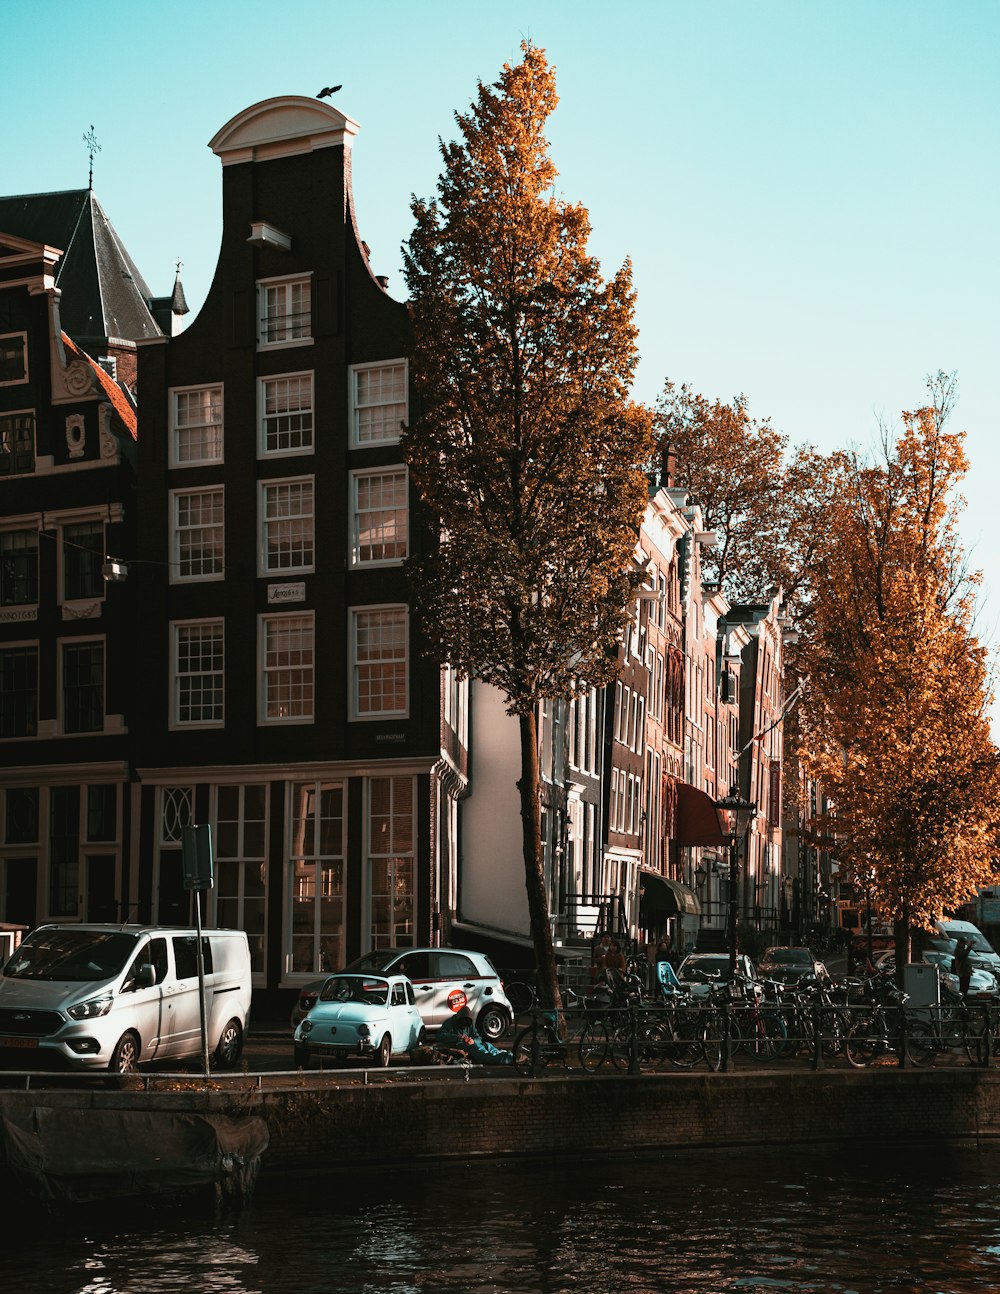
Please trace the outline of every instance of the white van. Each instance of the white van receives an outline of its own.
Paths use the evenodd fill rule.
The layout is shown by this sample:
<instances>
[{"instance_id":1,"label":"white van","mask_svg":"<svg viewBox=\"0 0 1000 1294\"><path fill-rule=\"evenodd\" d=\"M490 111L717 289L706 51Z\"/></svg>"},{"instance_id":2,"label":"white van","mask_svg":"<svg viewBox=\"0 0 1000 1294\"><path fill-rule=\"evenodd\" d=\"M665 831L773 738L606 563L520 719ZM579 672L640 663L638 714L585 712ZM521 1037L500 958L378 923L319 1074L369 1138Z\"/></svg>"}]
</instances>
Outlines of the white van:
<instances>
[{"instance_id":1,"label":"white van","mask_svg":"<svg viewBox=\"0 0 1000 1294\"><path fill-rule=\"evenodd\" d=\"M1000 957L980 930L971 922L944 919L936 922L936 932L926 943L929 949L936 951L954 952L954 942L963 937L970 946L970 960L973 968L987 970L1000 982Z\"/></svg>"},{"instance_id":2,"label":"white van","mask_svg":"<svg viewBox=\"0 0 1000 1294\"><path fill-rule=\"evenodd\" d=\"M41 1061L68 1063L70 1067L128 1072L141 1063L201 1055L201 1017L198 992L197 933L195 929L87 924L41 926L26 937L0 973L0 1057L23 1057L24 1069L37 1068ZM230 1068L239 1061L251 1003L251 969L247 935L241 930L202 930L208 1044L217 1065Z\"/></svg>"}]
</instances>

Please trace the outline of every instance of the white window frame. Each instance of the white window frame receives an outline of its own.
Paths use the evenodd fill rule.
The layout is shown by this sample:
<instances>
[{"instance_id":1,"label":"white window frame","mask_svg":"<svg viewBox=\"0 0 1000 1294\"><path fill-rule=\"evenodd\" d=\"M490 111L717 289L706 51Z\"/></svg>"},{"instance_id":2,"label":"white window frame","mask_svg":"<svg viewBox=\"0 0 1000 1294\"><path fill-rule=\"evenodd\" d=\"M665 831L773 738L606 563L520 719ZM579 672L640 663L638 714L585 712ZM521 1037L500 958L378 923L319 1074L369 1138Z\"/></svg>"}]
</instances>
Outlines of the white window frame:
<instances>
[{"instance_id":1,"label":"white window frame","mask_svg":"<svg viewBox=\"0 0 1000 1294\"><path fill-rule=\"evenodd\" d=\"M225 491L221 483L186 489L170 490L169 540L171 560L170 583L195 583L224 580L225 576ZM219 496L222 501L222 515L220 521L198 527L190 525L183 527L183 533L193 533L196 529L211 530L218 528L221 534L221 544L219 552L220 570L190 574L181 573L181 550L180 499L200 496Z\"/></svg>"},{"instance_id":2,"label":"white window frame","mask_svg":"<svg viewBox=\"0 0 1000 1294\"><path fill-rule=\"evenodd\" d=\"M398 443L400 439L399 425L409 423L408 397L409 383L408 362L404 357L362 364L352 365L349 371L349 400L350 442L352 448L364 448L369 446ZM400 369L402 374L401 389L402 398L398 400L374 400L368 397L363 398L359 396L362 375L370 375L380 370L389 370ZM360 415L363 409L392 408L401 407L401 416L387 423L394 429L386 434L384 425L380 432L362 434L360 426Z\"/></svg>"},{"instance_id":3,"label":"white window frame","mask_svg":"<svg viewBox=\"0 0 1000 1294\"><path fill-rule=\"evenodd\" d=\"M188 386L169 388L170 406L169 467L176 468L220 464L224 461L224 388L222 383L208 383ZM181 425L178 414L181 396L204 394L211 398L216 395L218 400L218 418L202 421L193 421ZM206 451L196 457L181 457L179 450L179 434L183 432L202 431L202 445ZM211 442L216 441L216 452L211 452Z\"/></svg>"},{"instance_id":4,"label":"white window frame","mask_svg":"<svg viewBox=\"0 0 1000 1294\"><path fill-rule=\"evenodd\" d=\"M108 653L106 635L67 636L57 639L57 686L58 728L60 735L72 738L91 737L103 733L107 716ZM69 731L66 726L67 714L66 698L65 657L67 648L100 644L102 663L101 696L101 722L100 727Z\"/></svg>"},{"instance_id":5,"label":"white window frame","mask_svg":"<svg viewBox=\"0 0 1000 1294\"><path fill-rule=\"evenodd\" d=\"M170 729L221 728L225 726L225 621L221 616L208 618L172 621L170 625L170 676L171 692L169 725ZM187 673L182 676L180 672L180 644L182 631L216 626L220 632L221 666L218 671L204 669ZM219 679L221 714L219 718L185 719L181 717L181 678L192 678L196 675Z\"/></svg>"},{"instance_id":6,"label":"white window frame","mask_svg":"<svg viewBox=\"0 0 1000 1294\"><path fill-rule=\"evenodd\" d=\"M75 515L71 518L63 518L59 524L59 540L57 556L58 566L58 604L89 603L106 600L106 581L102 579L98 582L97 591L89 594L71 594L67 587L68 565L65 546L75 542L67 538L66 532L75 527L96 525L101 528L103 538L101 545L101 565L105 560L107 545L107 518L101 513L94 513L90 515Z\"/></svg>"},{"instance_id":7,"label":"white window frame","mask_svg":"<svg viewBox=\"0 0 1000 1294\"><path fill-rule=\"evenodd\" d=\"M257 281L257 350L272 350L313 344L312 321L312 272L301 274L261 279ZM308 310L299 313L308 315L303 332L300 324L291 323L284 330L295 335L273 339L268 338L269 327L267 307L269 293L284 290L286 297L295 286L306 286L309 298ZM274 317L283 321L296 318L288 308L286 298L286 314Z\"/></svg>"},{"instance_id":8,"label":"white window frame","mask_svg":"<svg viewBox=\"0 0 1000 1294\"><path fill-rule=\"evenodd\" d=\"M300 983L319 974L337 969L344 959L348 902L347 847L348 808L348 789L346 781L332 778L286 783L286 816L288 843L288 861L285 871L285 913L283 959L285 975L291 983ZM310 903L313 947L313 965L307 970L293 970L296 903ZM340 791L340 841L335 842L321 830L321 798L324 792ZM299 817L295 797L313 796L313 811ZM340 892L334 891L330 881L339 869L341 879ZM300 839L295 838L296 818L304 825ZM324 936L333 950L333 956L324 955ZM337 844L337 850L323 852L322 843ZM339 912L332 913L332 900L338 900ZM324 928L324 915L336 918ZM313 848L305 848L310 839ZM320 964L328 958L330 965Z\"/></svg>"},{"instance_id":9,"label":"white window frame","mask_svg":"<svg viewBox=\"0 0 1000 1294\"><path fill-rule=\"evenodd\" d=\"M215 884L209 896L211 924L220 926L219 902L235 906L238 924L229 928L246 930L251 948L252 961L257 961L262 968L251 970L251 983L262 986L266 981L267 947L267 919L270 873L268 857L270 795L267 782L257 781L248 783L226 783L213 785L211 816L215 857ZM219 798L222 791L236 791L238 801L238 817L226 822L235 822L237 845L235 853L223 853L223 838L219 830ZM263 795L263 819L248 819L254 823L262 822L261 854L247 849L247 831L246 792L259 787ZM235 865L239 879L236 892L223 894L219 872L229 865ZM258 870L263 882L263 896L247 895L246 880L252 869ZM250 930L247 923L248 904L259 906L264 918L262 931Z\"/></svg>"},{"instance_id":10,"label":"white window frame","mask_svg":"<svg viewBox=\"0 0 1000 1294\"><path fill-rule=\"evenodd\" d=\"M350 685L350 718L357 721L376 721L388 718L399 718L408 716L410 654L409 649L409 620L408 609L405 604L376 604L350 608L349 627L350 638L349 655L351 674ZM362 710L360 703L361 670L370 667L374 671L381 664L395 666L402 663L403 706L397 708L373 710ZM359 630L363 621L374 622L375 618L389 613L402 624L402 655L366 656L363 660L359 648Z\"/></svg>"},{"instance_id":11,"label":"white window frame","mask_svg":"<svg viewBox=\"0 0 1000 1294\"><path fill-rule=\"evenodd\" d=\"M290 613L266 614L258 616L258 707L257 722L260 726L313 724L315 713L316 654L315 633L315 616L313 611L298 611ZM289 624L298 620L303 628L308 624L310 633L308 663L294 666L268 666L269 627L283 622ZM271 681L283 673L291 676L293 669L298 672L298 676L308 688L308 708L297 714L268 715L268 709Z\"/></svg>"},{"instance_id":12,"label":"white window frame","mask_svg":"<svg viewBox=\"0 0 1000 1294\"><path fill-rule=\"evenodd\" d=\"M0 386L10 386L24 384L29 381L29 365L28 336L27 331L14 330L7 333L0 334L0 343L19 336L22 340L23 368L23 376L18 378L0 379Z\"/></svg>"},{"instance_id":13,"label":"white window frame","mask_svg":"<svg viewBox=\"0 0 1000 1294\"><path fill-rule=\"evenodd\" d=\"M314 374L312 370L266 375L258 378L258 458L278 458L313 453L315 436L315 389ZM308 439L303 438L301 444L280 448L268 448L269 419L290 418L308 414ZM268 389L276 384L301 380L305 382L308 394L308 403L293 409L289 408L269 415L267 409Z\"/></svg>"},{"instance_id":14,"label":"white window frame","mask_svg":"<svg viewBox=\"0 0 1000 1294\"><path fill-rule=\"evenodd\" d=\"M315 505L316 501L315 478L311 475L264 480L258 483L258 532L259 538L258 575L282 578L290 574L314 572L315 566ZM270 565L268 543L270 527L292 529L296 522L301 523L302 531L301 549L308 547L309 560L303 560L291 565ZM269 500L280 491L308 484L310 510L287 515L268 516Z\"/></svg>"},{"instance_id":15,"label":"white window frame","mask_svg":"<svg viewBox=\"0 0 1000 1294\"><path fill-rule=\"evenodd\" d=\"M351 473L351 514L350 563L352 567L400 566L409 554L409 483L408 470L405 465L394 464L389 466ZM377 557L362 557L362 514L359 497L361 483L374 477L393 478L402 484L402 507L391 506L371 507L365 509L364 515L374 518L378 515L395 517L402 513L401 533L402 552L397 555ZM385 544L384 533L369 524L369 535L374 531L383 535L381 542ZM399 542L398 536L394 542Z\"/></svg>"},{"instance_id":16,"label":"white window frame","mask_svg":"<svg viewBox=\"0 0 1000 1294\"><path fill-rule=\"evenodd\" d=\"M416 915L417 903L416 848L417 780L409 775L366 778L366 829L365 897L368 951L388 947L411 946L416 945ZM375 871L381 866L388 875L388 887L377 896L385 900L389 919L387 926L375 925ZM383 832L375 827L374 794L376 785L386 786L388 793ZM409 906L409 921L400 923L397 903L401 903L403 913ZM409 796L409 814L398 807ZM403 849L401 837L408 841L408 847Z\"/></svg>"}]
</instances>

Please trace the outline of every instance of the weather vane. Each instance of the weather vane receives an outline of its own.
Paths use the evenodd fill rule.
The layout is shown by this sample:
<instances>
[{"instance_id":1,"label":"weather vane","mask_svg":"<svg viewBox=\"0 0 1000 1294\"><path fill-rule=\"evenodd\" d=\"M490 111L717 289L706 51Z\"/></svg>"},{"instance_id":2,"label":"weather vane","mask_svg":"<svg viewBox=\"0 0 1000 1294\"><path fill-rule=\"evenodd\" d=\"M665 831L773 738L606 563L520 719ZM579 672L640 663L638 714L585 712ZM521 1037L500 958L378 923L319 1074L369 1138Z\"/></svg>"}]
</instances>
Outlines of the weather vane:
<instances>
[{"instance_id":1,"label":"weather vane","mask_svg":"<svg viewBox=\"0 0 1000 1294\"><path fill-rule=\"evenodd\" d=\"M88 182L88 186L92 191L93 183L93 163L95 152L101 152L101 147L97 141L94 124L91 124L89 131L83 134L83 140L88 146L90 165Z\"/></svg>"}]
</instances>

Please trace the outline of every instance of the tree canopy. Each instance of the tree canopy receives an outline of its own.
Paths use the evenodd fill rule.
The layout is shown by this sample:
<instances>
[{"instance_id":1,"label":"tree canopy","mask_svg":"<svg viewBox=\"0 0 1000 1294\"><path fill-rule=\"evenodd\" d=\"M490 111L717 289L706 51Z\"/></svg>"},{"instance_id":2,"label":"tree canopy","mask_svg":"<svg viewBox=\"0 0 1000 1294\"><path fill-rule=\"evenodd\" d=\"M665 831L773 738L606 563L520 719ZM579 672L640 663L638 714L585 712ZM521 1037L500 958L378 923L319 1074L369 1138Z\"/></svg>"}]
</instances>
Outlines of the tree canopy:
<instances>
[{"instance_id":1,"label":"tree canopy","mask_svg":"<svg viewBox=\"0 0 1000 1294\"><path fill-rule=\"evenodd\" d=\"M661 455L672 454L675 466L675 484L688 490L700 505L706 530L716 532L716 545L704 552L705 577L717 584L733 601L754 602L763 600L780 587L787 603L806 604L809 594L809 578L827 519L833 479L832 460L804 445L789 455L788 439L772 427L769 420L752 418L746 398L741 394L729 402L711 400L686 385L677 386L668 379L656 407L656 426Z\"/></svg>"},{"instance_id":2,"label":"tree canopy","mask_svg":"<svg viewBox=\"0 0 1000 1294\"><path fill-rule=\"evenodd\" d=\"M973 633L975 577L966 573L957 533L958 485L967 469L962 436L945 428L954 402L954 381L940 374L928 382L930 403L904 416L898 437L884 431L879 458L868 461L856 453L842 459L828 535L818 560L811 623L800 647L809 692L800 716L805 763L826 785L835 803L837 848L880 912L897 923L901 943L908 940L911 921L926 925L992 879L1000 833L1000 766L988 723L989 690L986 652Z\"/></svg>"},{"instance_id":3,"label":"tree canopy","mask_svg":"<svg viewBox=\"0 0 1000 1294\"><path fill-rule=\"evenodd\" d=\"M533 712L538 701L602 683L612 676L627 603L635 585L631 557L647 492L646 472L652 448L649 414L628 396L637 358L631 266L627 263L607 281L586 248L591 225L585 208L558 198L544 127L556 104L555 77L543 51L525 42L520 62L505 66L495 85L482 85L468 113L455 115L460 139L440 145L443 165L434 200L412 199L415 227L403 251L414 333L413 377L421 401L419 415L403 435L404 452L417 489L440 529L440 543L410 561L415 610L432 651L464 673L500 688L522 725L522 811L529 906L538 959L551 961L551 933L543 906L537 763Z\"/></svg>"}]
</instances>

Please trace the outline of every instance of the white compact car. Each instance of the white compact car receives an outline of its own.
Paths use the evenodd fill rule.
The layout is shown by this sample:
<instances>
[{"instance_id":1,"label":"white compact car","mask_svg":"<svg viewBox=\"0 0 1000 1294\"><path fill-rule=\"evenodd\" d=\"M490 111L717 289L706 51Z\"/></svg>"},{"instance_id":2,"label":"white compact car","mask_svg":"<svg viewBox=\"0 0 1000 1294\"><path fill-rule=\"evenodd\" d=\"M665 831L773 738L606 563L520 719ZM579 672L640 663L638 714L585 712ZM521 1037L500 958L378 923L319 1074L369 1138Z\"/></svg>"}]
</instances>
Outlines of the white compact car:
<instances>
[{"instance_id":1,"label":"white compact car","mask_svg":"<svg viewBox=\"0 0 1000 1294\"><path fill-rule=\"evenodd\" d=\"M404 976L342 973L327 979L314 1006L297 1027L294 1036L294 1057L296 1066L306 1069L313 1058L327 1056L339 1063L353 1057L374 1058L381 1067L388 1067L393 1057L412 1054L414 1048L422 1043L426 1031L415 1003L412 984Z\"/></svg>"}]
</instances>

